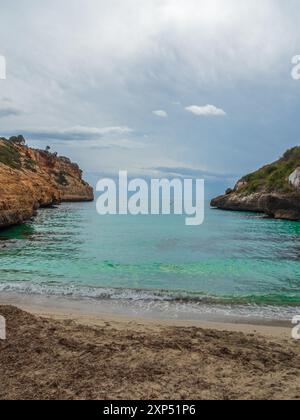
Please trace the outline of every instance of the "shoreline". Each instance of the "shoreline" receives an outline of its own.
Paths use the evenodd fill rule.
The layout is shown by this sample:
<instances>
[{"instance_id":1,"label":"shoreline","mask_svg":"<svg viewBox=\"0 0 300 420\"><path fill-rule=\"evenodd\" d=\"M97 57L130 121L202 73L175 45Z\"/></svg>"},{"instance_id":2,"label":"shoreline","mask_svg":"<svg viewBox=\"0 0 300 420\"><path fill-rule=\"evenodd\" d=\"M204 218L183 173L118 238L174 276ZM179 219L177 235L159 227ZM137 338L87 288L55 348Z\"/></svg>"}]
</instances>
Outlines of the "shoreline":
<instances>
[{"instance_id":1,"label":"shoreline","mask_svg":"<svg viewBox=\"0 0 300 420\"><path fill-rule=\"evenodd\" d=\"M101 326L107 323L114 325L120 329L126 328L126 326L134 324L141 327L178 327L187 328L194 327L219 331L237 332L249 335L259 335L271 338L289 340L291 337L292 323L286 321L270 320L254 318L239 318L232 316L228 316L223 318L219 315L213 316L201 313L198 317L192 316L195 314L178 314L172 317L172 312L169 317L167 312L161 313L153 311L146 313L141 310L137 312L136 308L130 311L130 303L126 302L112 301L93 301L90 299L82 299L66 297L48 296L31 295L12 293L0 293L0 305L7 305L16 307L33 315L60 321L75 321L77 324L89 326Z\"/></svg>"},{"instance_id":2,"label":"shoreline","mask_svg":"<svg viewBox=\"0 0 300 420\"><path fill-rule=\"evenodd\" d=\"M6 319L7 340L0 340L0 395L6 400L200 400L300 400L300 343L288 338L287 331L277 327L197 323L185 321L155 321L73 313L55 309L31 307L24 311L12 306L0 306L0 314Z\"/></svg>"}]
</instances>

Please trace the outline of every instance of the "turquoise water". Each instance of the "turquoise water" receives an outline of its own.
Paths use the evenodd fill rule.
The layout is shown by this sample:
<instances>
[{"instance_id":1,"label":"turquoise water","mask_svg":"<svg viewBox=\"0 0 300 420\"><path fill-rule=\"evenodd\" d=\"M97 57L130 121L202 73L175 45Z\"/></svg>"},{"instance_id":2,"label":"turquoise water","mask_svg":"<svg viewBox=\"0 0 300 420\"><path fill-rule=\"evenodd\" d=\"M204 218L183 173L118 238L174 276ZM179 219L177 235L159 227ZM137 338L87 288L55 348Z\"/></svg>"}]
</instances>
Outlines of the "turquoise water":
<instances>
[{"instance_id":1,"label":"turquoise water","mask_svg":"<svg viewBox=\"0 0 300 420\"><path fill-rule=\"evenodd\" d=\"M207 208L204 226L186 228L183 217L177 216L97 216L94 203L77 204L64 204L56 209L41 210L33 221L22 226L15 227L0 233L0 291L81 296L100 299L122 299L148 301L153 300L227 304L290 307L300 306L300 223L270 220L256 214L224 212Z\"/></svg>"}]
</instances>

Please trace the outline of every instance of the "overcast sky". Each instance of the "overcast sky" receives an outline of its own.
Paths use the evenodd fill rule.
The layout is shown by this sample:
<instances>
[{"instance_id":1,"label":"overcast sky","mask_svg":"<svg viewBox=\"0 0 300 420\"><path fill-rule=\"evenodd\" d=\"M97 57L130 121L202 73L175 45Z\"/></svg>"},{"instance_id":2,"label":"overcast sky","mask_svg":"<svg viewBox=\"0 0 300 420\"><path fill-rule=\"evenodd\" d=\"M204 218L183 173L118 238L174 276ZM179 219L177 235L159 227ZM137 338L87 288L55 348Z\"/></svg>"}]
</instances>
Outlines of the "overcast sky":
<instances>
[{"instance_id":1,"label":"overcast sky","mask_svg":"<svg viewBox=\"0 0 300 420\"><path fill-rule=\"evenodd\" d=\"M74 159L88 172L115 173L125 168L133 174L171 173L188 174L206 173L208 178L219 177L230 180L278 157L289 147L300 144L300 82L291 79L292 56L300 53L300 0L145 0L0 0L0 54L5 56L7 61L7 80L0 80L0 130L2 135L24 133L31 145L45 148L48 144L55 150Z\"/></svg>"}]
</instances>

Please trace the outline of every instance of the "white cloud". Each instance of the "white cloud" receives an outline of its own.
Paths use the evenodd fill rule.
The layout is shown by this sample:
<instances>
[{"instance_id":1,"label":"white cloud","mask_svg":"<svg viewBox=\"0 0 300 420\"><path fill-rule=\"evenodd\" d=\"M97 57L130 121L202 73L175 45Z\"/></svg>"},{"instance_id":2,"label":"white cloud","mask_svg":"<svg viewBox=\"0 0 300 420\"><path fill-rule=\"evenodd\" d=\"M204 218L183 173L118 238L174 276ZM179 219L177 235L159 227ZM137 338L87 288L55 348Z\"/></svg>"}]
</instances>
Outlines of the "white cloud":
<instances>
[{"instance_id":1,"label":"white cloud","mask_svg":"<svg viewBox=\"0 0 300 420\"><path fill-rule=\"evenodd\" d=\"M166 111L162 110L155 110L157 111L153 111L153 114L158 117L162 118L166 118L168 117L168 113Z\"/></svg>"},{"instance_id":2,"label":"white cloud","mask_svg":"<svg viewBox=\"0 0 300 420\"><path fill-rule=\"evenodd\" d=\"M187 111L195 115L200 116L226 116L226 112L222 109L215 107L217 106L212 105L200 106L193 105L185 108Z\"/></svg>"}]
</instances>

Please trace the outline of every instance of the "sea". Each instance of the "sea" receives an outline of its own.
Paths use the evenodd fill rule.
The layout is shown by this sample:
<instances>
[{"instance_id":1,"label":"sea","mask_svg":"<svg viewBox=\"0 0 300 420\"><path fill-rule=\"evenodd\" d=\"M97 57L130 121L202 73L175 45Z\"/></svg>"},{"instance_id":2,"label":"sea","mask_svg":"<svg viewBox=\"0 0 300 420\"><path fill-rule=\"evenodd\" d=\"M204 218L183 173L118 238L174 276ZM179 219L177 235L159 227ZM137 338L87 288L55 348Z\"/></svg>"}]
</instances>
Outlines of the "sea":
<instances>
[{"instance_id":1,"label":"sea","mask_svg":"<svg viewBox=\"0 0 300 420\"><path fill-rule=\"evenodd\" d=\"M0 232L0 294L17 294L21 296L42 296L58 300L62 298L74 301L84 300L88 305L101 304L117 309L126 308L127 313L167 318L204 319L211 317L222 319L289 321L300 312L300 223L268 219L262 214L223 211L210 208L207 202L204 225L194 227L186 226L184 216L98 216L95 203L65 203L55 208L40 210L32 221Z\"/></svg>"}]
</instances>

